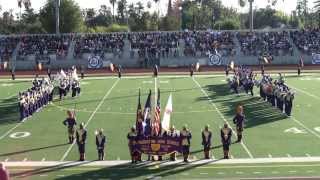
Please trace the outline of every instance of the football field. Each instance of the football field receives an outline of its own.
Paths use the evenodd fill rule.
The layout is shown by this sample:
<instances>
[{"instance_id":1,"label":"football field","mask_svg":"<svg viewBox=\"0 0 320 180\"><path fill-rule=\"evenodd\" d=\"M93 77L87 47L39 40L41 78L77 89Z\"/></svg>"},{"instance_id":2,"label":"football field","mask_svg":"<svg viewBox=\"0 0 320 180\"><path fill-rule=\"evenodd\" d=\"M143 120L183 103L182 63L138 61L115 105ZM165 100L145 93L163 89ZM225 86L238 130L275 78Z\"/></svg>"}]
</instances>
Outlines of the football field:
<instances>
[{"instance_id":1,"label":"football field","mask_svg":"<svg viewBox=\"0 0 320 180\"><path fill-rule=\"evenodd\" d=\"M320 75L311 73L300 77L288 74L286 78L286 84L296 91L292 116L288 117L268 103L261 100L258 96L258 88L255 87L255 96L250 96L244 93L237 95L230 92L225 75L200 75L193 78L181 75L163 76L156 78L149 76L125 77L121 79L113 77L90 77L81 81L82 94L74 99L69 96L62 101L56 100L24 122L20 124L17 103L17 93L31 87L31 79L19 79L15 81L0 78L0 161L7 163L13 178L22 179L119 179L127 178L138 179L154 178L173 179L228 179L278 177L320 177ZM161 115L171 92L173 99L173 111L171 119L171 124L181 131L183 125L187 124L192 133L190 164L162 162L146 163L135 165L128 164L129 154L126 135L135 122L139 88L141 92L141 101L143 107L150 89L153 93L159 87L161 94ZM226 121L235 130L232 120L237 104L243 104L246 119L243 142L232 144L230 148L231 160L221 160L223 154L220 139L220 129ZM86 162L74 163L79 158L76 144L67 144L67 130L61 122L66 118L68 109L75 109L78 123L83 121L88 132L86 151ZM201 141L201 131L208 123L213 133L212 160L204 162ZM94 162L98 158L95 143L95 131L102 127L107 138L106 151L106 162ZM232 135L233 142L236 140L236 134ZM155 103L153 95L153 109Z\"/></svg>"}]
</instances>

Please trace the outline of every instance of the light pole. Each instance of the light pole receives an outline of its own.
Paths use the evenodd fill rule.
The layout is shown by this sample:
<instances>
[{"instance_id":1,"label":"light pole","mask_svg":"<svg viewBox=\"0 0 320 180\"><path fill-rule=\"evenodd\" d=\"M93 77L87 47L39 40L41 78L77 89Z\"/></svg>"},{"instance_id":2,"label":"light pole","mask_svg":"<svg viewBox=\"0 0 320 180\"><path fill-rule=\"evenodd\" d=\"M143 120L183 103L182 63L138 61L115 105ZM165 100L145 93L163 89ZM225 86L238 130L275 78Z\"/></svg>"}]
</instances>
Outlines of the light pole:
<instances>
[{"instance_id":1,"label":"light pole","mask_svg":"<svg viewBox=\"0 0 320 180\"><path fill-rule=\"evenodd\" d=\"M182 9L183 11L182 5L179 6L180 20L180 30L182 30Z\"/></svg>"},{"instance_id":2,"label":"light pole","mask_svg":"<svg viewBox=\"0 0 320 180\"><path fill-rule=\"evenodd\" d=\"M250 32L253 32L253 4L254 0L248 0L249 2L249 9L250 7L249 12L249 18L250 28Z\"/></svg>"},{"instance_id":3,"label":"light pole","mask_svg":"<svg viewBox=\"0 0 320 180\"><path fill-rule=\"evenodd\" d=\"M56 34L59 35L60 33L60 29L59 31L60 27L60 20L59 16L60 18L59 12L60 4L60 0L56 0L55 3L55 8L56 22Z\"/></svg>"}]
</instances>

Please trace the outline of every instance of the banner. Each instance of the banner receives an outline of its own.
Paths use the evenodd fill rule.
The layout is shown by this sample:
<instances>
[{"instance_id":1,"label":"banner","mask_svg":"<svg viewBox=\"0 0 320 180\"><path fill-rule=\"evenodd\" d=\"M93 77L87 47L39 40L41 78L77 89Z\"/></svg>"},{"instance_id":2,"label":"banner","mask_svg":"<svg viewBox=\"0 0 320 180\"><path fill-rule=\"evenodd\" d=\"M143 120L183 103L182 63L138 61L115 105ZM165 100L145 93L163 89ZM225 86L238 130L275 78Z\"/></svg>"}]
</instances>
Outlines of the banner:
<instances>
[{"instance_id":1,"label":"banner","mask_svg":"<svg viewBox=\"0 0 320 180\"><path fill-rule=\"evenodd\" d=\"M181 138L179 137L172 137L166 136L168 137L142 137L135 141L134 144L135 150L141 153L152 155L164 155L169 154L175 152L181 152Z\"/></svg>"},{"instance_id":2,"label":"banner","mask_svg":"<svg viewBox=\"0 0 320 180\"><path fill-rule=\"evenodd\" d=\"M100 56L95 55L91 55L90 57L89 55L88 62L88 68L93 69L98 69L103 67L103 62Z\"/></svg>"},{"instance_id":3,"label":"banner","mask_svg":"<svg viewBox=\"0 0 320 180\"><path fill-rule=\"evenodd\" d=\"M320 64L320 54L316 53L312 53L312 64Z\"/></svg>"},{"instance_id":4,"label":"banner","mask_svg":"<svg viewBox=\"0 0 320 180\"><path fill-rule=\"evenodd\" d=\"M213 54L210 52L207 53L207 54L209 57L208 65L212 66L215 65L221 65L222 57L216 50L214 54Z\"/></svg>"}]
</instances>

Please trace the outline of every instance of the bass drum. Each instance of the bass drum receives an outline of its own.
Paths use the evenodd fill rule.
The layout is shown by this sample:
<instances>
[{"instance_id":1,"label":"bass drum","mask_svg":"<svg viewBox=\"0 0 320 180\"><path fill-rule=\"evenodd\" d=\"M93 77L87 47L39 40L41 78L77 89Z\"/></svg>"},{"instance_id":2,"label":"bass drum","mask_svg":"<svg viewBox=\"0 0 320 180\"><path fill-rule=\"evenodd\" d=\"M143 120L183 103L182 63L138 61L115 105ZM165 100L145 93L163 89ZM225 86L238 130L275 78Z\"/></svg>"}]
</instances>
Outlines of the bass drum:
<instances>
[{"instance_id":1,"label":"bass drum","mask_svg":"<svg viewBox=\"0 0 320 180\"><path fill-rule=\"evenodd\" d=\"M264 84L263 86L263 90L266 94L271 95L273 90L273 88L271 84Z\"/></svg>"}]
</instances>

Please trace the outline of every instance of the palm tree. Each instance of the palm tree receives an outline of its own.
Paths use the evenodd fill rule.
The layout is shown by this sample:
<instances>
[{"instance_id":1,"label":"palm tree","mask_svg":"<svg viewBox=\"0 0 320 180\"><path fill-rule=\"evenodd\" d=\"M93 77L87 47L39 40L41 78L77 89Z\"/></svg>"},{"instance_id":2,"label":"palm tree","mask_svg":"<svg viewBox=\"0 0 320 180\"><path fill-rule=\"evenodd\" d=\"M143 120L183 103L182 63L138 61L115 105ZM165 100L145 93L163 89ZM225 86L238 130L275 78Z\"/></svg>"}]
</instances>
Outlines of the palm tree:
<instances>
[{"instance_id":1,"label":"palm tree","mask_svg":"<svg viewBox=\"0 0 320 180\"><path fill-rule=\"evenodd\" d=\"M314 7L318 15L318 25L320 28L320 0L317 0L314 2L315 6Z\"/></svg>"},{"instance_id":2,"label":"palm tree","mask_svg":"<svg viewBox=\"0 0 320 180\"><path fill-rule=\"evenodd\" d=\"M249 19L250 27L250 32L254 31L253 30L253 4L254 0L239 0L239 3L240 7L244 7L246 5L246 1L250 2L249 3L249 11L250 21ZM271 0L271 4L274 5L276 4L278 0ZM267 1L270 2L270 0Z\"/></svg>"},{"instance_id":3,"label":"palm tree","mask_svg":"<svg viewBox=\"0 0 320 180\"><path fill-rule=\"evenodd\" d=\"M114 24L115 15L114 10L115 10L114 6L115 7L116 0L110 0L108 1L112 4L113 10L113 22Z\"/></svg>"}]
</instances>

